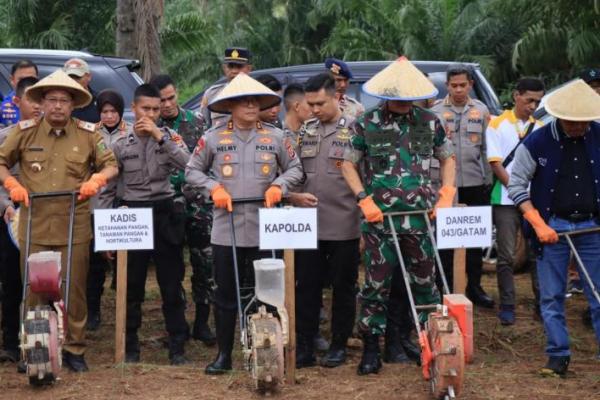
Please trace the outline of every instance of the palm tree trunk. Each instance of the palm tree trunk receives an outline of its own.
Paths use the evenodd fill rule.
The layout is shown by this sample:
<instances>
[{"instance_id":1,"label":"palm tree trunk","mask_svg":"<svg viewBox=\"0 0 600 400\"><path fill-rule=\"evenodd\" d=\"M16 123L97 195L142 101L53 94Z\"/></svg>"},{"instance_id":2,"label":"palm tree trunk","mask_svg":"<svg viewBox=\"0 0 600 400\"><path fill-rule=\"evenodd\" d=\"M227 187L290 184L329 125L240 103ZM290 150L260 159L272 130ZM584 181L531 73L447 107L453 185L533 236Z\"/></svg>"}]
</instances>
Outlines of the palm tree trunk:
<instances>
[{"instance_id":1,"label":"palm tree trunk","mask_svg":"<svg viewBox=\"0 0 600 400\"><path fill-rule=\"evenodd\" d=\"M116 48L116 54L121 57L136 59L138 56L135 28L135 23L134 0L117 0L117 11Z\"/></svg>"}]
</instances>

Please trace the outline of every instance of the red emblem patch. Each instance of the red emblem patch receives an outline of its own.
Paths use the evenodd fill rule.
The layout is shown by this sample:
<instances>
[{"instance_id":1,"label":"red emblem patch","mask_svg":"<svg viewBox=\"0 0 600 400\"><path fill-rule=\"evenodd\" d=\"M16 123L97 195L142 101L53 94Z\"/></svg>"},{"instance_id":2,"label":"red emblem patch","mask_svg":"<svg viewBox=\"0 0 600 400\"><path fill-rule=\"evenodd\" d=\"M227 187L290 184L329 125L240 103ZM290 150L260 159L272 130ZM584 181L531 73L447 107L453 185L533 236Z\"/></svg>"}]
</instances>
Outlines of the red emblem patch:
<instances>
[{"instance_id":1,"label":"red emblem patch","mask_svg":"<svg viewBox=\"0 0 600 400\"><path fill-rule=\"evenodd\" d=\"M194 152L197 156L205 147L205 142L204 137L202 137L198 140L197 145L195 149Z\"/></svg>"}]
</instances>

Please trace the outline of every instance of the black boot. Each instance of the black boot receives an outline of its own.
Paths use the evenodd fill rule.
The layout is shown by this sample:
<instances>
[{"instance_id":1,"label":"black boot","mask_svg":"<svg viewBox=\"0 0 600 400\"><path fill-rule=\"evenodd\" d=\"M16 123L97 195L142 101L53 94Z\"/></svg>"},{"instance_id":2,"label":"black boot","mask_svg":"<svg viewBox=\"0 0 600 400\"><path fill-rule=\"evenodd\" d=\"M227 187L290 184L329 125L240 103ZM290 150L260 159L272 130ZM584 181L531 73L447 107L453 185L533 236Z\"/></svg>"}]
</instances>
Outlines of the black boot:
<instances>
[{"instance_id":1,"label":"black boot","mask_svg":"<svg viewBox=\"0 0 600 400\"><path fill-rule=\"evenodd\" d=\"M400 342L400 335L398 327L392 323L388 319L385 336L385 343L383 361L387 363L408 363L410 360Z\"/></svg>"},{"instance_id":2,"label":"black boot","mask_svg":"<svg viewBox=\"0 0 600 400\"><path fill-rule=\"evenodd\" d=\"M314 339L308 336L299 333L297 336L296 355L296 368L300 369L301 368L312 367L316 365L316 359L314 351Z\"/></svg>"},{"instance_id":3,"label":"black boot","mask_svg":"<svg viewBox=\"0 0 600 400\"><path fill-rule=\"evenodd\" d=\"M125 363L138 363L140 360L140 351L139 340L136 332L130 332L126 334L125 353L126 351L125 358Z\"/></svg>"},{"instance_id":4,"label":"black boot","mask_svg":"<svg viewBox=\"0 0 600 400\"><path fill-rule=\"evenodd\" d=\"M209 317L210 311L210 305L208 304L196 303L195 319L192 331L192 338L196 340L202 341L205 345L210 346L214 346L216 342L216 337L211 331L209 326L207 322Z\"/></svg>"},{"instance_id":5,"label":"black boot","mask_svg":"<svg viewBox=\"0 0 600 400\"><path fill-rule=\"evenodd\" d=\"M217 337L218 353L215 360L205 368L205 374L214 375L224 374L232 369L232 363L231 354L233 347L235 329L237 312L234 310L224 310L220 308L215 308L215 317Z\"/></svg>"},{"instance_id":6,"label":"black boot","mask_svg":"<svg viewBox=\"0 0 600 400\"><path fill-rule=\"evenodd\" d=\"M363 337L363 354L357 370L358 375L377 374L382 366L380 355L379 342L379 335L365 334Z\"/></svg>"},{"instance_id":7,"label":"black boot","mask_svg":"<svg viewBox=\"0 0 600 400\"><path fill-rule=\"evenodd\" d=\"M340 335L334 335L331 345L327 353L321 360L321 366L331 368L337 367L345 363L346 359L346 349L347 337Z\"/></svg>"},{"instance_id":8,"label":"black boot","mask_svg":"<svg viewBox=\"0 0 600 400\"><path fill-rule=\"evenodd\" d=\"M173 335L169 337L169 358L171 365L182 365L188 363L188 361L184 355L185 350L184 347L187 335L184 334L180 335Z\"/></svg>"},{"instance_id":9,"label":"black boot","mask_svg":"<svg viewBox=\"0 0 600 400\"><path fill-rule=\"evenodd\" d=\"M78 355L65 351L63 353L63 358L62 362L63 366L67 366L69 370L80 373L81 372L88 372L88 367L85 361L84 354Z\"/></svg>"},{"instance_id":10,"label":"black boot","mask_svg":"<svg viewBox=\"0 0 600 400\"><path fill-rule=\"evenodd\" d=\"M476 305L485 308L491 309L495 307L495 303L493 299L487 294L479 284L471 284L470 282L466 289L466 296Z\"/></svg>"},{"instance_id":11,"label":"black boot","mask_svg":"<svg viewBox=\"0 0 600 400\"><path fill-rule=\"evenodd\" d=\"M570 361L570 356L550 356L547 363L544 367L539 370L540 374L544 376L555 377L560 377L562 378L566 377L567 372Z\"/></svg>"}]
</instances>

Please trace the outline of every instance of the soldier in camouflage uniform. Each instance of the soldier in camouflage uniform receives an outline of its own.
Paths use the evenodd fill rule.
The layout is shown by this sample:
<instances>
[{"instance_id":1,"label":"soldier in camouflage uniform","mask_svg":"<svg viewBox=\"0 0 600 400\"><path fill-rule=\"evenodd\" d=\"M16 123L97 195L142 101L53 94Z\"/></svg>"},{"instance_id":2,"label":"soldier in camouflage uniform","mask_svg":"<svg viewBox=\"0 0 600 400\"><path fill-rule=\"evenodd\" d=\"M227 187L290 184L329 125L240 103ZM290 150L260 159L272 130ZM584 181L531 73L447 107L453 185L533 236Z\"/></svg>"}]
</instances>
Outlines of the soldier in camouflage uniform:
<instances>
[{"instance_id":1,"label":"soldier in camouflage uniform","mask_svg":"<svg viewBox=\"0 0 600 400\"><path fill-rule=\"evenodd\" d=\"M364 264L366 268L365 283L360 293L361 307L359 318L359 330L364 340L364 352L358 368L358 375L377 373L381 367L378 339L386 330L386 305L390 293L394 269L400 268L388 223L383 216L384 212L423 210L431 209L435 194L431 186L429 168L432 156L440 160L443 185L435 208L451 206L455 192L454 183L454 161L452 145L446 138L442 125L433 112L412 106L412 101L435 96L438 90L406 58L402 57L369 80L362 88L366 93L386 100L383 104L364 113L355 123L350 149L346 150L343 168L344 176L355 195L366 220L361 229L365 246ZM428 304L440 302L440 297L435 282L434 249L426 232L427 226L421 215L395 217L394 222L405 263L410 276L411 286L417 304ZM397 280L398 285L403 285L403 280ZM358 171L362 173L362 181Z\"/></svg>"},{"instance_id":2,"label":"soldier in camouflage uniform","mask_svg":"<svg viewBox=\"0 0 600 400\"><path fill-rule=\"evenodd\" d=\"M210 235L212 224L212 207L206 204L205 200L198 191L192 189L185 181L184 169L171 176L171 183L175 191L175 202L180 205L185 213L185 239L189 248L190 260L192 267L192 297L195 304L195 319L192 331L192 337L210 346L214 345L216 340L207 323L209 317L212 286L212 249L210 243ZM159 89L161 97L161 113L157 126L166 126L174 130L181 136L189 151L193 151L198 141L204 134L204 120L189 110L185 110L177 105L177 91L173 80L167 75L157 75L150 82Z\"/></svg>"}]
</instances>

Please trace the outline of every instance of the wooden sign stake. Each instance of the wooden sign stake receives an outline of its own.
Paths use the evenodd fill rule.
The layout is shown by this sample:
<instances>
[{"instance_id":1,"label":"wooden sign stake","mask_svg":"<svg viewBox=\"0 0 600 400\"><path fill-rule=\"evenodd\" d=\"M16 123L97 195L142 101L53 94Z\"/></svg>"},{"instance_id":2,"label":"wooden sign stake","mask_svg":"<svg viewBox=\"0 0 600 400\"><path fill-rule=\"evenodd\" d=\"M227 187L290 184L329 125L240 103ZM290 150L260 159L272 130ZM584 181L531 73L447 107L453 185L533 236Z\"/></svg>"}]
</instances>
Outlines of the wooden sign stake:
<instances>
[{"instance_id":1,"label":"wooden sign stake","mask_svg":"<svg viewBox=\"0 0 600 400\"><path fill-rule=\"evenodd\" d=\"M117 280L116 303L115 343L115 363L120 364L124 362L125 356L126 314L127 286L127 250L117 250Z\"/></svg>"},{"instance_id":2,"label":"wooden sign stake","mask_svg":"<svg viewBox=\"0 0 600 400\"><path fill-rule=\"evenodd\" d=\"M295 277L294 250L285 249L284 252L285 274L285 306L288 314L289 322L289 335L287 349L285 357L286 375L286 380L288 384L295 384L296 344L295 311Z\"/></svg>"}]
</instances>

